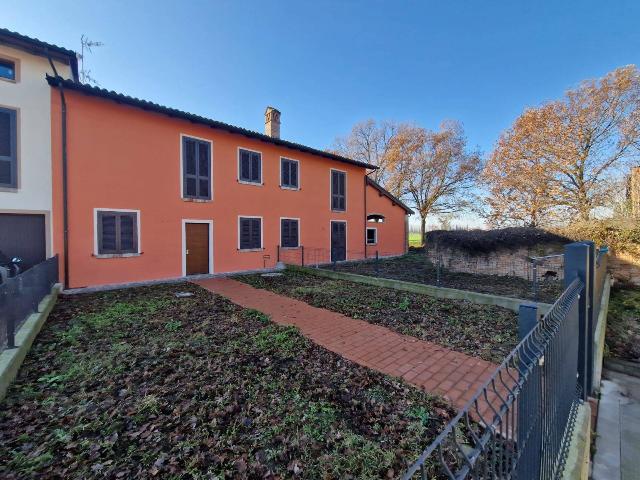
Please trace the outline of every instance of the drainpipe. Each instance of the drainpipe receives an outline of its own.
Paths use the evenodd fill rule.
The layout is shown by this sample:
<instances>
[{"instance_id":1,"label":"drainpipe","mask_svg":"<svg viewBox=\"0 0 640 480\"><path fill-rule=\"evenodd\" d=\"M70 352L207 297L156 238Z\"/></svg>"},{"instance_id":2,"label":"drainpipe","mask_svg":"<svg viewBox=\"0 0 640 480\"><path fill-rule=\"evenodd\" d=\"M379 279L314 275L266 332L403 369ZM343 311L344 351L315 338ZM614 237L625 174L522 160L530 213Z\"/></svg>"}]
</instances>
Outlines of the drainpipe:
<instances>
[{"instance_id":1,"label":"drainpipe","mask_svg":"<svg viewBox=\"0 0 640 480\"><path fill-rule=\"evenodd\" d=\"M56 68L49 54L48 59L51 67L58 82L58 89L60 94L61 104L61 118L62 152L62 184L63 206L63 245L64 267L64 287L69 289L69 273L68 242L68 196L67 139L67 108L65 95L61 77L58 73Z\"/></svg>"},{"instance_id":2,"label":"drainpipe","mask_svg":"<svg viewBox=\"0 0 640 480\"><path fill-rule=\"evenodd\" d=\"M367 189L368 181L367 183L368 176L374 171L368 172L370 173L365 173L364 180L364 235L364 258L366 259L368 258L367 249Z\"/></svg>"}]
</instances>

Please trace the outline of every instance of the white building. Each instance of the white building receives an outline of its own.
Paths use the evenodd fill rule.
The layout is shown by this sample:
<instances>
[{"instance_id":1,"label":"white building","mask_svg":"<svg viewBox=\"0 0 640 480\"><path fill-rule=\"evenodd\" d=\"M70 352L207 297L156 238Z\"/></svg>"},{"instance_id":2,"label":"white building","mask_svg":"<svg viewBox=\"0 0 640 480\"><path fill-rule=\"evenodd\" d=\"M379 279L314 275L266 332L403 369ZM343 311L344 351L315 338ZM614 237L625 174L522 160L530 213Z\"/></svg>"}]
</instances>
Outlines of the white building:
<instances>
[{"instance_id":1,"label":"white building","mask_svg":"<svg viewBox=\"0 0 640 480\"><path fill-rule=\"evenodd\" d=\"M23 258L28 267L50 256L53 251L52 236L51 104L52 90L45 79L46 74L60 76L78 81L78 64L75 52L0 28L0 252L10 257L18 255Z\"/></svg>"}]
</instances>

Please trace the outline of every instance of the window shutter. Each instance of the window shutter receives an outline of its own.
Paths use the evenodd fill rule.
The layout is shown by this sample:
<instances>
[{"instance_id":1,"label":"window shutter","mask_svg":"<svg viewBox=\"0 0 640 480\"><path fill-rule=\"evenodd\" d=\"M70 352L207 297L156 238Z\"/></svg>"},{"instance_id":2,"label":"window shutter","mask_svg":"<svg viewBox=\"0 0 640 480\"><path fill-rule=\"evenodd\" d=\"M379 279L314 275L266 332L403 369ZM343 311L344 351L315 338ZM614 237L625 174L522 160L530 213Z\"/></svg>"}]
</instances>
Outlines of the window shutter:
<instances>
[{"instance_id":1,"label":"window shutter","mask_svg":"<svg viewBox=\"0 0 640 480\"><path fill-rule=\"evenodd\" d=\"M251 181L251 165L250 152L241 149L240 156L240 180L245 181Z\"/></svg>"},{"instance_id":2,"label":"window shutter","mask_svg":"<svg viewBox=\"0 0 640 480\"><path fill-rule=\"evenodd\" d=\"M290 176L290 172L289 168L290 164L291 163L286 160L282 160L281 170L282 172L281 185L284 186L290 186L291 181Z\"/></svg>"},{"instance_id":3,"label":"window shutter","mask_svg":"<svg viewBox=\"0 0 640 480\"><path fill-rule=\"evenodd\" d=\"M17 186L17 147L16 111L8 109L0 108L0 186L4 186L13 188Z\"/></svg>"},{"instance_id":4,"label":"window shutter","mask_svg":"<svg viewBox=\"0 0 640 480\"><path fill-rule=\"evenodd\" d=\"M119 253L135 253L137 249L136 246L136 239L135 216L127 214L120 215L120 244Z\"/></svg>"},{"instance_id":5,"label":"window shutter","mask_svg":"<svg viewBox=\"0 0 640 480\"><path fill-rule=\"evenodd\" d=\"M115 214L111 214L104 212L99 212L99 228L98 237L99 246L98 253L102 254L117 253L117 228L116 224L117 218Z\"/></svg>"},{"instance_id":6,"label":"window shutter","mask_svg":"<svg viewBox=\"0 0 640 480\"><path fill-rule=\"evenodd\" d=\"M240 249L246 249L250 248L251 238L251 228L250 219L240 219Z\"/></svg>"},{"instance_id":7,"label":"window shutter","mask_svg":"<svg viewBox=\"0 0 640 480\"><path fill-rule=\"evenodd\" d=\"M198 198L209 199L211 198L211 183L210 160L210 144L206 142L198 142Z\"/></svg>"},{"instance_id":8,"label":"window shutter","mask_svg":"<svg viewBox=\"0 0 640 480\"><path fill-rule=\"evenodd\" d=\"M289 161L290 167L290 185L297 188L298 186L298 175L297 171L298 163L294 161L290 162Z\"/></svg>"},{"instance_id":9,"label":"window shutter","mask_svg":"<svg viewBox=\"0 0 640 480\"><path fill-rule=\"evenodd\" d=\"M257 183L261 181L261 161L260 154L256 153L252 153L251 160L251 181L252 181Z\"/></svg>"},{"instance_id":10,"label":"window shutter","mask_svg":"<svg viewBox=\"0 0 640 480\"><path fill-rule=\"evenodd\" d=\"M298 221L296 220L291 220L290 223L290 246L293 247L298 247Z\"/></svg>"},{"instance_id":11,"label":"window shutter","mask_svg":"<svg viewBox=\"0 0 640 480\"><path fill-rule=\"evenodd\" d=\"M251 248L261 248L261 219L252 219L251 234Z\"/></svg>"}]
</instances>

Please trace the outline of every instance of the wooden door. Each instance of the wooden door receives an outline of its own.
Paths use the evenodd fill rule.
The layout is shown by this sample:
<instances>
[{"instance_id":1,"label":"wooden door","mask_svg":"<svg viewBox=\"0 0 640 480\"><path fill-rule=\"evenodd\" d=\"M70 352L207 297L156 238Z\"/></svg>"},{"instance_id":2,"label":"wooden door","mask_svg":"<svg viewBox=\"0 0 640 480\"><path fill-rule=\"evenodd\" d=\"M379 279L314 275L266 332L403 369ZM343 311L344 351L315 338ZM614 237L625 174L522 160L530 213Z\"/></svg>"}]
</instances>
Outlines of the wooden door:
<instances>
[{"instance_id":1,"label":"wooden door","mask_svg":"<svg viewBox=\"0 0 640 480\"><path fill-rule=\"evenodd\" d=\"M331 261L333 262L346 260L346 222L332 221L331 224Z\"/></svg>"},{"instance_id":2,"label":"wooden door","mask_svg":"<svg viewBox=\"0 0 640 480\"><path fill-rule=\"evenodd\" d=\"M185 225L186 245L186 275L206 274L211 273L209 270L209 223L188 223Z\"/></svg>"}]
</instances>

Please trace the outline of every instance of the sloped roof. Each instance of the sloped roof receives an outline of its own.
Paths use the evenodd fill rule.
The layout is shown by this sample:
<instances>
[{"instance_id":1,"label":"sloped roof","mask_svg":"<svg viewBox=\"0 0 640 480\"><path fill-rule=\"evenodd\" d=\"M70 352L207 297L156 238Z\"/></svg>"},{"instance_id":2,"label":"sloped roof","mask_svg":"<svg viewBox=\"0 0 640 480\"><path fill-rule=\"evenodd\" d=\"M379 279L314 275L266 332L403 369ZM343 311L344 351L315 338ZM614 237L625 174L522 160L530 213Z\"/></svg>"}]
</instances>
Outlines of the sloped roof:
<instances>
[{"instance_id":1,"label":"sloped roof","mask_svg":"<svg viewBox=\"0 0 640 480\"><path fill-rule=\"evenodd\" d=\"M0 43L2 43L35 55L46 57L51 56L51 58L66 64L70 65L74 79L77 81L78 77L78 65L77 56L74 51L27 36L4 28L0 28Z\"/></svg>"},{"instance_id":2,"label":"sloped roof","mask_svg":"<svg viewBox=\"0 0 640 480\"><path fill-rule=\"evenodd\" d=\"M349 164L369 169L378 169L376 166L354 160L329 152L273 137L253 131L201 116L126 95L94 86L71 81L47 75L47 82L52 86L57 86L61 83L66 90L71 90L106 99L134 107L203 125L252 138L269 143L324 157L330 159Z\"/></svg>"},{"instance_id":3,"label":"sloped roof","mask_svg":"<svg viewBox=\"0 0 640 480\"><path fill-rule=\"evenodd\" d=\"M370 185L378 191L382 195L386 197L390 200L395 204L399 206L407 212L407 214L414 214L413 210L411 209L403 202L381 186L381 185L369 177L367 175L366 179L368 185Z\"/></svg>"}]
</instances>

